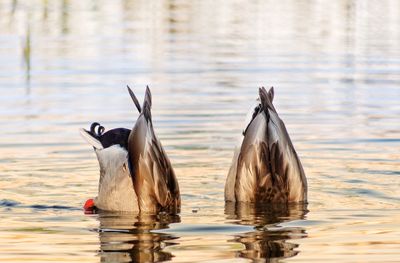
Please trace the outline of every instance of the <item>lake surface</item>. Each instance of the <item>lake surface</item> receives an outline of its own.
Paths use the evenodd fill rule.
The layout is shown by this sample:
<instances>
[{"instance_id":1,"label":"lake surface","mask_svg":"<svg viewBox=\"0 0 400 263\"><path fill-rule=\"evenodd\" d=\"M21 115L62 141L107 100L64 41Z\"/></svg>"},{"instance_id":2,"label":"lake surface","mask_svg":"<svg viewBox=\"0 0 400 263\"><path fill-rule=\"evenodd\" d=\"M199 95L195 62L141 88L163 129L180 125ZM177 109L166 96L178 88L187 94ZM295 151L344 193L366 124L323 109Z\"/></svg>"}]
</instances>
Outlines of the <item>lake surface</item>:
<instances>
[{"instance_id":1,"label":"lake surface","mask_svg":"<svg viewBox=\"0 0 400 263\"><path fill-rule=\"evenodd\" d=\"M0 1L0 258L0 262L101 262L146 262L171 260L175 262L240 262L257 261L278 262L398 262L400 258L400 1L394 1L218 1L8 1ZM128 83L142 100L146 84L151 87L153 95L153 119L156 132L170 158L179 181L182 197L181 213L177 215L138 216L108 213L85 215L82 210L84 200L96 196L99 170L93 149L79 136L78 129L97 121L109 129L117 127L132 128L138 115L126 90ZM245 116L258 94L258 86L275 87L275 105L285 123L306 172L309 188L308 206L267 207L225 206L223 191L234 148L243 128Z\"/></svg>"}]
</instances>

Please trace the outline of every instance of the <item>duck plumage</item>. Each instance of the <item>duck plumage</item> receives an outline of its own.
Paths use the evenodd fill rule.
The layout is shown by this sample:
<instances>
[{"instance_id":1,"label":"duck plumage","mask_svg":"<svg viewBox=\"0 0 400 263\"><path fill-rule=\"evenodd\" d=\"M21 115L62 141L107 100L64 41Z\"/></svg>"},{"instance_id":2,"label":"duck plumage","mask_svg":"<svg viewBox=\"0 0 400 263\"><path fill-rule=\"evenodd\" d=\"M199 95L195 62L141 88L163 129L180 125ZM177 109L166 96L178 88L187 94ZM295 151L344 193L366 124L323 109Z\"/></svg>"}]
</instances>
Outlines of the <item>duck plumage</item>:
<instances>
[{"instance_id":1,"label":"duck plumage","mask_svg":"<svg viewBox=\"0 0 400 263\"><path fill-rule=\"evenodd\" d=\"M180 196L178 183L170 162L160 142L155 135L151 117L151 95L150 90L147 86L144 102L142 108L132 90L128 87L129 92L134 103L140 114L132 130L121 128L113 129L104 133L104 127L94 122L89 131L82 129L80 131L83 137L93 146L99 162L100 170L99 188L98 195L94 200L94 205L101 210L116 211L146 212L151 213L162 211L177 211L180 206Z\"/></svg>"},{"instance_id":2,"label":"duck plumage","mask_svg":"<svg viewBox=\"0 0 400 263\"><path fill-rule=\"evenodd\" d=\"M98 196L93 201L96 208L109 211L120 211L139 212L139 208L137 200L137 196L134 190L132 178L128 166L128 138L130 133L130 129L121 128L113 129L103 133L105 129L98 123L93 123L89 131L82 129L80 130L81 134L93 147L99 163L100 171L98 190Z\"/></svg>"},{"instance_id":3,"label":"duck plumage","mask_svg":"<svg viewBox=\"0 0 400 263\"><path fill-rule=\"evenodd\" d=\"M291 141L283 122L279 117L272 103L274 96L274 89L272 88L268 91L263 87L259 89L259 96L260 102L254 109L251 119L243 133L243 137L241 145L236 151L233 158L232 164L227 177L225 188L225 200L228 201L270 203L282 203L306 201L307 197L307 182L303 168Z\"/></svg>"},{"instance_id":4,"label":"duck plumage","mask_svg":"<svg viewBox=\"0 0 400 263\"><path fill-rule=\"evenodd\" d=\"M178 183L173 169L169 159L155 134L152 122L151 111L152 100L150 90L147 86L143 106L140 108L134 93L128 87L132 99L140 112L140 114L128 138L128 144L129 162L135 190L137 194L139 204L141 211L145 211L149 212L156 211L161 209L166 210L170 209L175 210L180 207L180 195Z\"/></svg>"}]
</instances>

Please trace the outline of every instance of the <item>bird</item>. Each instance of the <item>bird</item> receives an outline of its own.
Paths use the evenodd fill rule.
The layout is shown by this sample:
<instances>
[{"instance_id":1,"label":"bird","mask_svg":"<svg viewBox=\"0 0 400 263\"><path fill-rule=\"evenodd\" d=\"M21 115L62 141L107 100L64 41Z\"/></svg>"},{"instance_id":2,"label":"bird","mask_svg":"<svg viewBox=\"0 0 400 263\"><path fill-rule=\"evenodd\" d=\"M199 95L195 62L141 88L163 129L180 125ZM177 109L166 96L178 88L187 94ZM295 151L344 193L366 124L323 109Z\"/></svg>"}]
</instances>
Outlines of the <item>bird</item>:
<instances>
[{"instance_id":1,"label":"bird","mask_svg":"<svg viewBox=\"0 0 400 263\"><path fill-rule=\"evenodd\" d=\"M268 92L263 86L259 90L259 97L257 105L251 111L250 119L243 133L239 147L235 150L231 166L226 179L225 188L225 201L230 202L271 203L284 203L307 202L307 182L303 167L292 143L284 123L280 118L273 104L274 94L274 89L272 86Z\"/></svg>"},{"instance_id":2,"label":"bird","mask_svg":"<svg viewBox=\"0 0 400 263\"><path fill-rule=\"evenodd\" d=\"M179 185L170 161L154 131L152 120L151 108L152 104L152 96L149 88L147 85L143 105L141 108L135 95L128 86L129 93L140 114L133 128L129 135L128 142L128 162L133 180L134 188L138 198L140 210L146 212L152 212L160 210L170 210L174 211L179 210L181 201L180 196Z\"/></svg>"},{"instance_id":3,"label":"bird","mask_svg":"<svg viewBox=\"0 0 400 263\"><path fill-rule=\"evenodd\" d=\"M134 190L132 178L129 170L128 159L128 138L131 130L124 128L117 128L104 132L105 128L95 121L91 126L89 131L80 128L81 135L89 144L93 146L100 168L100 174L98 188L98 195L93 199L89 199L85 205L85 210L91 211L94 208L107 211L115 211L140 212L137 200L137 196Z\"/></svg>"},{"instance_id":4,"label":"bird","mask_svg":"<svg viewBox=\"0 0 400 263\"><path fill-rule=\"evenodd\" d=\"M120 211L146 213L157 213L162 211L171 212L177 212L180 208L180 194L178 182L170 161L154 131L151 114L151 92L147 85L143 105L141 106L132 90L128 87L128 91L139 113L138 117L132 129L118 128L104 132L105 128L96 122L91 125L90 130L80 129L81 136L94 148L100 167L100 175L98 191L98 196L87 201L84 207L89 210L94 208L107 211Z\"/></svg>"}]
</instances>

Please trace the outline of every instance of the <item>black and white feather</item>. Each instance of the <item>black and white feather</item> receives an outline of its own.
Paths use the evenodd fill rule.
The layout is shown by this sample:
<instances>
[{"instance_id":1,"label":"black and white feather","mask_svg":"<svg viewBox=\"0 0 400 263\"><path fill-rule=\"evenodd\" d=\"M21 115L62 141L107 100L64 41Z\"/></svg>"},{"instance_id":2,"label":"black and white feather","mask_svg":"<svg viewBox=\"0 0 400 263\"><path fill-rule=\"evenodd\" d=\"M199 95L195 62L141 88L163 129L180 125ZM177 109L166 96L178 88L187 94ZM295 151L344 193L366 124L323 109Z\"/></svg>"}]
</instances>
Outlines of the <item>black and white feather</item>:
<instances>
[{"instance_id":1,"label":"black and white feather","mask_svg":"<svg viewBox=\"0 0 400 263\"><path fill-rule=\"evenodd\" d=\"M98 123L93 123L89 131L80 128L81 135L89 144L93 146L95 152L100 166L100 172L98 192L98 196L94 200L94 204L98 209L112 211L122 211L139 212L139 210L136 193L135 193L131 176L128 167L128 138L130 133L130 129L120 128L110 130L104 133L105 128Z\"/></svg>"}]
</instances>

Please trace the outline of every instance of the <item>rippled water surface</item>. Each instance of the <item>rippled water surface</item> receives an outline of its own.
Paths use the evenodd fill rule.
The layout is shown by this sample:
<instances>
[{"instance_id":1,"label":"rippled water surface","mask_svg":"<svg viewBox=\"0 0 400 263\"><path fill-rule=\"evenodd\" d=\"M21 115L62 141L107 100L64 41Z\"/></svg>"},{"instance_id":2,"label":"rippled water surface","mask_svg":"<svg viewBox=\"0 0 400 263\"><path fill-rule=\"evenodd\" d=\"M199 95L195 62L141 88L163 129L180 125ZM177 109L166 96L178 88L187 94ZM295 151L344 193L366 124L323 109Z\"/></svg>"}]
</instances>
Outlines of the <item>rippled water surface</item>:
<instances>
[{"instance_id":1,"label":"rippled water surface","mask_svg":"<svg viewBox=\"0 0 400 263\"><path fill-rule=\"evenodd\" d=\"M0 1L0 261L113 262L146 262L170 260L177 262L244 262L254 260L301 262L396 262L400 257L400 1L189 1ZM130 84L141 100L147 83L152 88L154 126L172 162L180 184L182 199L181 213L177 215L84 214L81 208L84 201L96 195L98 179L98 164L93 150L79 137L78 130L96 120L108 128L133 127L137 113L126 91L125 84ZM309 188L309 204L281 207L229 206L224 203L223 188L235 145L244 127L245 116L261 85L275 86L275 105L285 123L306 172Z\"/></svg>"}]
</instances>

